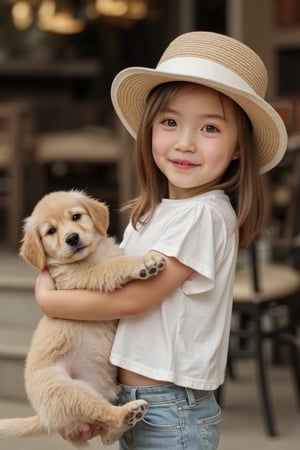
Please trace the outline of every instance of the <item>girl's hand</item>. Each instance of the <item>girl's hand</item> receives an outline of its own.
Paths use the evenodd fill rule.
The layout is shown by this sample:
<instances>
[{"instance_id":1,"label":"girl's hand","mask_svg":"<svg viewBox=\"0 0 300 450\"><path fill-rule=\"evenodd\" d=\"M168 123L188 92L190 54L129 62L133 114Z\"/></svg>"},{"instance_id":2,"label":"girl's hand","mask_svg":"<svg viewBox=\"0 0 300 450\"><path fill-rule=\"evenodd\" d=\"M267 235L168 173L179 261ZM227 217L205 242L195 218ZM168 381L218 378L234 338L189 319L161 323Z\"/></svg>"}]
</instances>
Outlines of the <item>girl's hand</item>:
<instances>
[{"instance_id":1,"label":"girl's hand","mask_svg":"<svg viewBox=\"0 0 300 450\"><path fill-rule=\"evenodd\" d=\"M56 289L54 281L51 277L48 271L46 269L42 271L38 277L36 282L35 291L36 294L45 291L54 290Z\"/></svg>"},{"instance_id":2,"label":"girl's hand","mask_svg":"<svg viewBox=\"0 0 300 450\"><path fill-rule=\"evenodd\" d=\"M101 434L101 430L98 426L91 424L83 424L81 428L81 439L85 441L89 440ZM64 440L68 440L68 436L65 431L66 430L63 429L59 430L59 433Z\"/></svg>"},{"instance_id":3,"label":"girl's hand","mask_svg":"<svg viewBox=\"0 0 300 450\"><path fill-rule=\"evenodd\" d=\"M39 275L36 282L35 287L35 296L37 303L42 310L43 310L43 301L44 299L50 291L56 290L56 287L54 281L51 277L48 271L49 270L43 270Z\"/></svg>"}]
</instances>

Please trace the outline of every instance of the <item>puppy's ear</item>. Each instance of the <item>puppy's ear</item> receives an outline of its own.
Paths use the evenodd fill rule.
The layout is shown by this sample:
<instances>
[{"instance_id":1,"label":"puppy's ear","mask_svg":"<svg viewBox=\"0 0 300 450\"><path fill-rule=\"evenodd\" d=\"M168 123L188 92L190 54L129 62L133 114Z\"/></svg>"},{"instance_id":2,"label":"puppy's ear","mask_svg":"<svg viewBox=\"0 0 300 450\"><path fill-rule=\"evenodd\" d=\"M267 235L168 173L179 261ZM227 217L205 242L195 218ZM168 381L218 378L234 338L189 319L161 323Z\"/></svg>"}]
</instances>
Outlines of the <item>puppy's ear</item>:
<instances>
[{"instance_id":1,"label":"puppy's ear","mask_svg":"<svg viewBox=\"0 0 300 450\"><path fill-rule=\"evenodd\" d=\"M32 228L32 229L25 225L24 237L22 241L20 252L20 256L27 262L35 268L39 270L45 269L46 265L46 256L44 252L40 237L37 230Z\"/></svg>"},{"instance_id":2,"label":"puppy's ear","mask_svg":"<svg viewBox=\"0 0 300 450\"><path fill-rule=\"evenodd\" d=\"M109 224L109 212L108 208L104 203L88 197L83 196L81 200L88 213L92 220L97 230L101 235L106 236Z\"/></svg>"}]
</instances>

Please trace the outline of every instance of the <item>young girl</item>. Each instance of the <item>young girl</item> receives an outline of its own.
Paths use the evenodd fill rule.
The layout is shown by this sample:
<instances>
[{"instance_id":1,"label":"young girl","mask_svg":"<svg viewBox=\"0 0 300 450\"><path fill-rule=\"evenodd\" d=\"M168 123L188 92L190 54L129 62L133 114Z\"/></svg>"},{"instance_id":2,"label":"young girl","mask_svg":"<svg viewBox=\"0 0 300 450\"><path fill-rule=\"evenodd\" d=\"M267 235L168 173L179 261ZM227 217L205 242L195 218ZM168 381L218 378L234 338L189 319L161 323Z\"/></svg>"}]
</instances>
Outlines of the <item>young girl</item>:
<instances>
[{"instance_id":1,"label":"young girl","mask_svg":"<svg viewBox=\"0 0 300 450\"><path fill-rule=\"evenodd\" d=\"M143 420L125 434L120 441L120 449L158 450L167 449L214 450L218 447L221 413L213 393L224 381L230 326L233 284L238 247L248 245L262 227L264 208L260 173L269 170L279 162L286 148L287 137L284 125L277 113L264 99L267 81L266 70L260 58L245 45L227 36L206 32L192 32L180 36L171 43L164 53L156 69L128 68L117 75L112 87L113 104L124 125L136 139L137 172L140 189L139 196L128 205L132 208L131 220L125 232L122 244L125 254L137 255L152 251L165 255L166 267L159 275L146 281L134 281L116 292L107 294L87 291L57 291L47 272L41 273L36 288L37 301L44 313L53 317L86 320L120 319L111 355L111 362L119 367L120 403L141 397L149 402L149 411ZM88 438L98 433L93 426L88 426L82 437Z\"/></svg>"}]
</instances>

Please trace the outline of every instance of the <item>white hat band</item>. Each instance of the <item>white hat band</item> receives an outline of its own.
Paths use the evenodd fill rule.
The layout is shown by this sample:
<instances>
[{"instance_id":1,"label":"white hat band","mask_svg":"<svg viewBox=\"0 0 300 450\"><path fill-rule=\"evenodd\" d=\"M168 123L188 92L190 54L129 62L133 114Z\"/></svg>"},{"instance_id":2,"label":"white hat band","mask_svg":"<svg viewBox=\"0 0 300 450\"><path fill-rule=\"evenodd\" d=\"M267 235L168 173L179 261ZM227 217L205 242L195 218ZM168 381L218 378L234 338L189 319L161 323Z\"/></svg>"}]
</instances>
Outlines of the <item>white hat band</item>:
<instances>
[{"instance_id":1,"label":"white hat band","mask_svg":"<svg viewBox=\"0 0 300 450\"><path fill-rule=\"evenodd\" d=\"M169 73L174 73L178 76L180 74L184 76L201 78L209 80L209 81L218 82L223 85L231 86L234 88L243 90L257 96L257 94L248 83L247 83L238 75L226 67L220 64L210 60L202 58L188 57L179 57L166 60L159 64L156 68L157 71Z\"/></svg>"}]
</instances>

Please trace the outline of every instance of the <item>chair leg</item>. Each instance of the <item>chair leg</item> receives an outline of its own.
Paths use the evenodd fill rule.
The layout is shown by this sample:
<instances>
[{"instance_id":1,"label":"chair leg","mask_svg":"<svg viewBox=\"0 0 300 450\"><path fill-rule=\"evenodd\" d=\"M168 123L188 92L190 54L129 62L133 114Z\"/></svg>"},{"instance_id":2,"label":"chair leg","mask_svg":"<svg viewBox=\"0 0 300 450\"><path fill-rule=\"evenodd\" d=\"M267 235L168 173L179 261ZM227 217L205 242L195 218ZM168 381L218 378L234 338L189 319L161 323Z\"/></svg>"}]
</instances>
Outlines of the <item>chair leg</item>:
<instances>
[{"instance_id":1,"label":"chair leg","mask_svg":"<svg viewBox=\"0 0 300 450\"><path fill-rule=\"evenodd\" d=\"M291 363L294 379L296 385L297 405L300 410L300 343L299 345L300 340L297 336L297 315L295 305L296 302L292 302L292 303L289 309L290 337L289 342L290 351Z\"/></svg>"},{"instance_id":2,"label":"chair leg","mask_svg":"<svg viewBox=\"0 0 300 450\"><path fill-rule=\"evenodd\" d=\"M262 399L262 403L265 419L267 430L269 435L273 437L277 436L272 410L271 402L269 393L267 377L266 370L266 365L264 355L263 343L261 326L260 317L259 311L257 311L256 318L256 335L255 339L256 351L256 358L258 374L260 394Z\"/></svg>"},{"instance_id":3,"label":"chair leg","mask_svg":"<svg viewBox=\"0 0 300 450\"><path fill-rule=\"evenodd\" d=\"M300 354L298 347L293 343L292 342L290 346L291 362L296 388L297 401L297 405L300 410L300 369L299 352Z\"/></svg>"}]
</instances>

